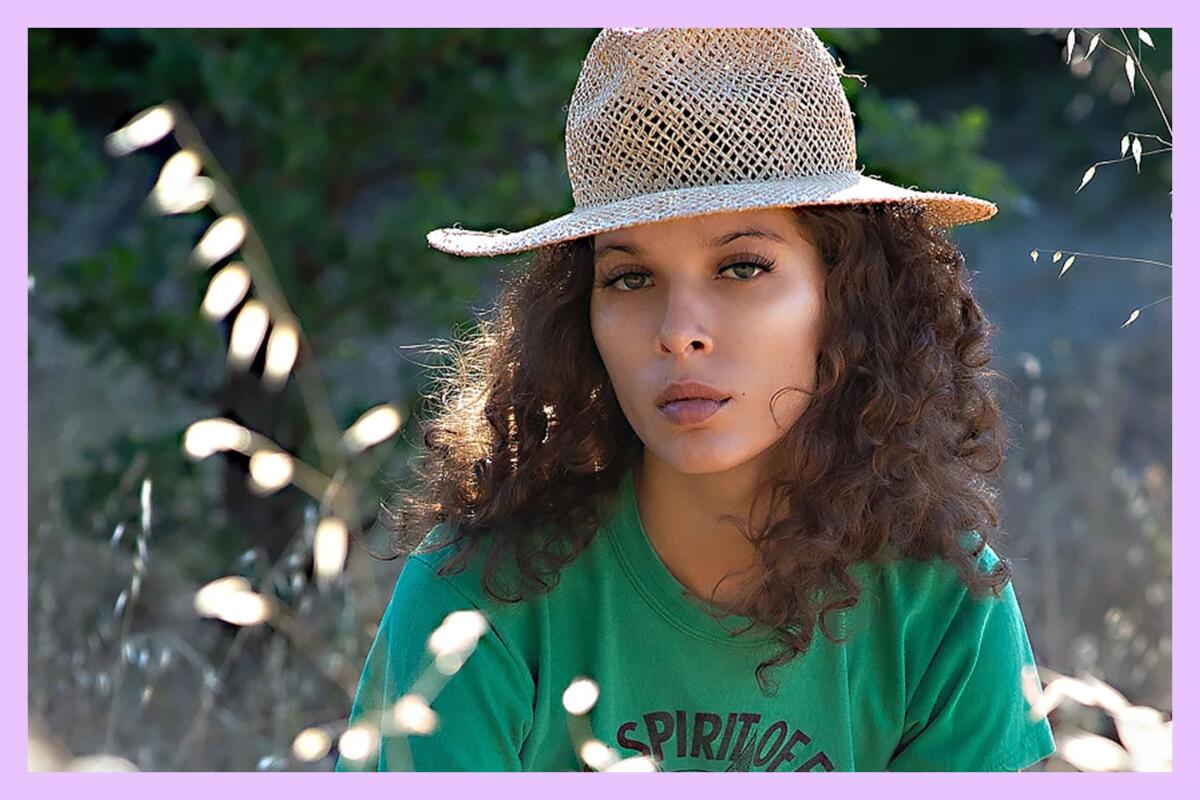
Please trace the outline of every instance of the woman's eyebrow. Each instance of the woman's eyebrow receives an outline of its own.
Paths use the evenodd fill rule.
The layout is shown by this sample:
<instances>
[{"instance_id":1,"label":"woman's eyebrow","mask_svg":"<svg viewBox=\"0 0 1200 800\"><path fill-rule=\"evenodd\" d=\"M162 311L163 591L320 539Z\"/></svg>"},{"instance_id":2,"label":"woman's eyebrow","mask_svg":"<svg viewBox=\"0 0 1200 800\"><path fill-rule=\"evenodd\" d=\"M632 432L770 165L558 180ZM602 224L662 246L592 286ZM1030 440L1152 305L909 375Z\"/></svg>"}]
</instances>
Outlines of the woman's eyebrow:
<instances>
[{"instance_id":1,"label":"woman's eyebrow","mask_svg":"<svg viewBox=\"0 0 1200 800\"><path fill-rule=\"evenodd\" d=\"M779 234L767 229L750 227L721 234L711 238L704 243L706 247L713 248L723 246L739 238L746 237L765 239L787 245L787 240ZM602 255L610 251L619 251L635 256L643 255L642 249L631 243L607 243L595 249L594 258L598 259Z\"/></svg>"},{"instance_id":2,"label":"woman's eyebrow","mask_svg":"<svg viewBox=\"0 0 1200 800\"><path fill-rule=\"evenodd\" d=\"M708 240L705 244L710 248L722 246L742 237L762 238L784 244L788 243L784 237L770 230L751 227L719 235Z\"/></svg>"}]
</instances>

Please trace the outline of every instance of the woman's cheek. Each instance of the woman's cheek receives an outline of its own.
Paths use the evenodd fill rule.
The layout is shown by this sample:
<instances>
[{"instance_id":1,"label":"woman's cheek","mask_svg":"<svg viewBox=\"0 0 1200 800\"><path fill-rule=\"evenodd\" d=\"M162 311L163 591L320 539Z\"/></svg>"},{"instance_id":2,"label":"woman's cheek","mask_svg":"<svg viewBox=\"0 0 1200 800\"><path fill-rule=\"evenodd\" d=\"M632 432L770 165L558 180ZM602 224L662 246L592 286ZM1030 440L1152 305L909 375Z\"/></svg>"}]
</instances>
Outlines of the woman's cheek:
<instances>
[{"instance_id":1,"label":"woman's cheek","mask_svg":"<svg viewBox=\"0 0 1200 800\"><path fill-rule=\"evenodd\" d=\"M622 348L625 343L619 334L620 328L615 326L611 314L602 310L592 312L592 331L593 339L602 362L616 391L620 391L624 385L622 370L622 365L626 363Z\"/></svg>"},{"instance_id":2,"label":"woman's cheek","mask_svg":"<svg viewBox=\"0 0 1200 800\"><path fill-rule=\"evenodd\" d=\"M607 366L608 358L609 332L610 328L607 311L593 299L590 314L590 326L594 342Z\"/></svg>"}]
</instances>

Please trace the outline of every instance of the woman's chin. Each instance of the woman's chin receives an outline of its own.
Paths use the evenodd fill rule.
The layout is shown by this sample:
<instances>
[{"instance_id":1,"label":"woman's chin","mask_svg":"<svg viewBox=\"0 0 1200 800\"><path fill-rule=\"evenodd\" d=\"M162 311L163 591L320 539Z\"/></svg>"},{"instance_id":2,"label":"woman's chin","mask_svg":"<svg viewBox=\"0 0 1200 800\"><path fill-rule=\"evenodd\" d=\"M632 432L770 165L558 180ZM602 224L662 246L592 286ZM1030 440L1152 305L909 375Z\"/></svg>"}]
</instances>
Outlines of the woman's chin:
<instances>
[{"instance_id":1,"label":"woman's chin","mask_svg":"<svg viewBox=\"0 0 1200 800\"><path fill-rule=\"evenodd\" d=\"M701 436L688 437L688 441L675 441L660 443L652 441L646 444L646 449L651 452L656 459L666 464L679 473L693 475L721 472L736 467L754 456L740 450L732 451L713 442L701 442Z\"/></svg>"}]
</instances>

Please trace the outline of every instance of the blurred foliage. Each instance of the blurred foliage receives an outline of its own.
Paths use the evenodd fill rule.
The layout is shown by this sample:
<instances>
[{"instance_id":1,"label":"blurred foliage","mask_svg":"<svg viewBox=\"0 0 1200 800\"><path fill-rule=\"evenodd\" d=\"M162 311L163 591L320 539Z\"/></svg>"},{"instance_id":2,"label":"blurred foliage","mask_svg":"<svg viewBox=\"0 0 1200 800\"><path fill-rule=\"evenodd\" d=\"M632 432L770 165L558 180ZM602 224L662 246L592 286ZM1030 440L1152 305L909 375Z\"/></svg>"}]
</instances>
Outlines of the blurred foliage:
<instances>
[{"instance_id":1,"label":"blurred foliage","mask_svg":"<svg viewBox=\"0 0 1200 800\"><path fill-rule=\"evenodd\" d=\"M62 265L45 291L58 291L54 313L62 332L101 351L122 353L162 384L192 399L207 399L219 382L224 354L211 333L211 325L196 312L206 287L189 276L164 276L161 261L146 258L146 253L165 253L177 263L183 263L188 254L181 241L156 225L133 230L129 241L116 241L108 248ZM203 229L193 220L180 220L195 230L196 238Z\"/></svg>"},{"instance_id":2,"label":"blurred foliage","mask_svg":"<svg viewBox=\"0 0 1200 800\"><path fill-rule=\"evenodd\" d=\"M44 157L32 159L31 193L36 197L73 192L60 199L82 201L85 180L126 175L138 167L152 179L163 153L135 156L136 166L108 164L99 147L103 129L160 100L177 97L191 113L227 170L268 247L293 304L316 344L338 339L350 323L375 332L401 320L443 326L457 320L480 286L481 266L448 258L430 265L423 232L460 213L466 218L507 215L532 223L560 186L549 168L522 170L520 156L551 149L562 122L551 110L574 63L561 33L510 35L494 42L481 31L395 31L372 34L350 31L169 31L33 32L30 45L37 78L30 86L33 108L65 105L69 110L31 116L31 140L43 140L39 124L54 121ZM111 313L131 313L148 302L166 267L182 260L163 242L105 243L108 253L97 254L91 280L106 267L128 267L139 279L122 287L142 293L121 295ZM178 348L179 342L134 323L131 329L107 333L139 362L147 357L140 347ZM196 317L193 297L155 313ZM44 281L41 295L53 301L59 285ZM194 230L174 240L185 247L195 241ZM87 308L68 307L74 318L86 315ZM142 270L126 258L133 246ZM96 327L110 329L112 319L96 320ZM76 275L64 275L61 283L76 285ZM63 180L63 171L77 177L75 184ZM448 200L467 193L464 204Z\"/></svg>"},{"instance_id":3,"label":"blurred foliage","mask_svg":"<svg viewBox=\"0 0 1200 800\"><path fill-rule=\"evenodd\" d=\"M917 104L907 99L886 100L873 93L864 92L857 105L857 112L862 128L858 141L861 149L875 154L874 161L886 165L880 173L885 180L907 186L936 187L940 191L962 191L1003 203L1013 192L1010 182L998 164L981 159L978 154L989 123L988 112L981 107L973 106L961 112L947 115L943 123L937 124L922 120Z\"/></svg>"},{"instance_id":4,"label":"blurred foliage","mask_svg":"<svg viewBox=\"0 0 1200 800\"><path fill-rule=\"evenodd\" d=\"M64 477L61 483L62 522L66 530L74 531L96 541L106 541L118 525L133 526L140 513L137 491L113 489L125 485L136 486L142 477L154 476L157 539L169 546L172 559L179 571L191 581L200 582L210 578L214 561L245 546L243 532L231 525L219 506L219 500L208 487L209 477L220 461L196 464L180 456L179 436L174 431L146 434L124 431L116 439L101 446L88 448L81 454L83 468ZM203 538L196 537L196 523L203 519ZM296 491L288 494L297 500Z\"/></svg>"},{"instance_id":5,"label":"blurred foliage","mask_svg":"<svg viewBox=\"0 0 1200 800\"><path fill-rule=\"evenodd\" d=\"M861 65L877 58L874 53L897 53L894 47L879 47L884 34L876 29L822 29L817 32L842 62L848 75L842 79L855 116L859 162L867 167L866 173L902 185L949 192L959 192L987 198L1004 206L1020 197L1020 190L1006 175L999 164L981 155L990 123L989 112L977 102L959 110L942 114L940 123L923 118L921 107L909 97L892 95L878 87L874 69L864 74ZM893 85L896 92L911 92L916 86L901 87Z\"/></svg>"},{"instance_id":6,"label":"blurred foliage","mask_svg":"<svg viewBox=\"0 0 1200 800\"><path fill-rule=\"evenodd\" d=\"M1139 73L1137 93L1131 96L1122 58L1102 44L1084 59L1093 34L1122 51L1126 43L1117 29L1077 29L1071 66L1065 64L1067 29L975 29L917 28L880 30L834 29L822 34L834 43L847 36L848 71L862 74L875 97L896 107L891 123L877 115L867 119L872 107L857 102L860 151L904 182L950 187L950 191L986 192L987 170L977 177L972 163L946 164L920 156L913 171L891 172L909 157L904 135L877 142L873 133L904 118L915 121L919 111L905 108L907 96L921 97L920 113L949 131L957 127L968 142L989 131L993 122L1006 122L1004 136L990 136L984 144L991 157L1032 165L1016 177L1025 193L1038 197L1061 195L1064 188L1073 190L1084 170L1095 161L1118 157L1120 135L1129 130L1170 137ZM1150 29L1155 47L1144 46L1133 29L1125 29L1168 116L1171 112L1172 30ZM1123 198L1161 196L1171 188L1170 157L1154 156L1143 162L1140 179L1126 182L1118 192ZM1113 192L1097 191L1073 197L1072 202L1099 220L1111 212ZM952 158L962 143L953 135L940 145L933 140L937 133L918 129L917 150L934 143ZM1003 211L1027 206L1026 200L995 191L982 195L997 201ZM1134 170L1132 163L1104 167L1100 172ZM1007 224L1007 213L1002 213L992 224ZM969 155L977 146L971 143L964 148ZM1160 145L1146 140L1147 150Z\"/></svg>"}]
</instances>

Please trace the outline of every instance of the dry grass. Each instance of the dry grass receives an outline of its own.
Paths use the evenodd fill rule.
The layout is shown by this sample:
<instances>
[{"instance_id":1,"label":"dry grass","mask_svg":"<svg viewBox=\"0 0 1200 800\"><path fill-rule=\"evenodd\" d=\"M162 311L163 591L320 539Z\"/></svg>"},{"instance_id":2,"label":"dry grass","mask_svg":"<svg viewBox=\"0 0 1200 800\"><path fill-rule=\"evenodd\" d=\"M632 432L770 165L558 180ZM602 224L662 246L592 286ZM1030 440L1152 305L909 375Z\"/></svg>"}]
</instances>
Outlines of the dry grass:
<instances>
[{"instance_id":1,"label":"dry grass","mask_svg":"<svg viewBox=\"0 0 1200 800\"><path fill-rule=\"evenodd\" d=\"M1090 70L1092 66L1087 63L1099 44L1122 60L1131 92L1136 93L1136 76L1140 74L1156 105L1168 138L1155 134L1127 131L1120 140L1120 154L1118 158L1097 161L1086 169L1075 192L1081 191L1095 177L1097 168L1132 160L1139 175L1142 156L1173 152L1172 126L1153 85L1146 76L1142 64L1140 45L1137 53L1124 30L1118 29L1125 45L1124 50L1109 43L1101 33L1081 29L1089 38L1089 44L1085 53L1081 55L1075 53L1076 29L1070 28L1066 36L1065 61L1073 71ZM1172 264L1148 259L1061 250L1057 248L1035 248L1030 251L1030 258L1036 263L1041 252L1053 252L1052 262L1057 263L1066 253L1067 257L1058 275L1060 279L1073 265L1077 257L1093 258L1141 263L1172 269ZM1124 328L1136 321L1143 311L1172 298L1168 295L1133 309L1120 327ZM1138 28L1137 32L1139 43L1154 48L1153 38L1145 30ZM1143 151L1142 139L1152 139L1162 144L1160 148Z\"/></svg>"}]
</instances>

